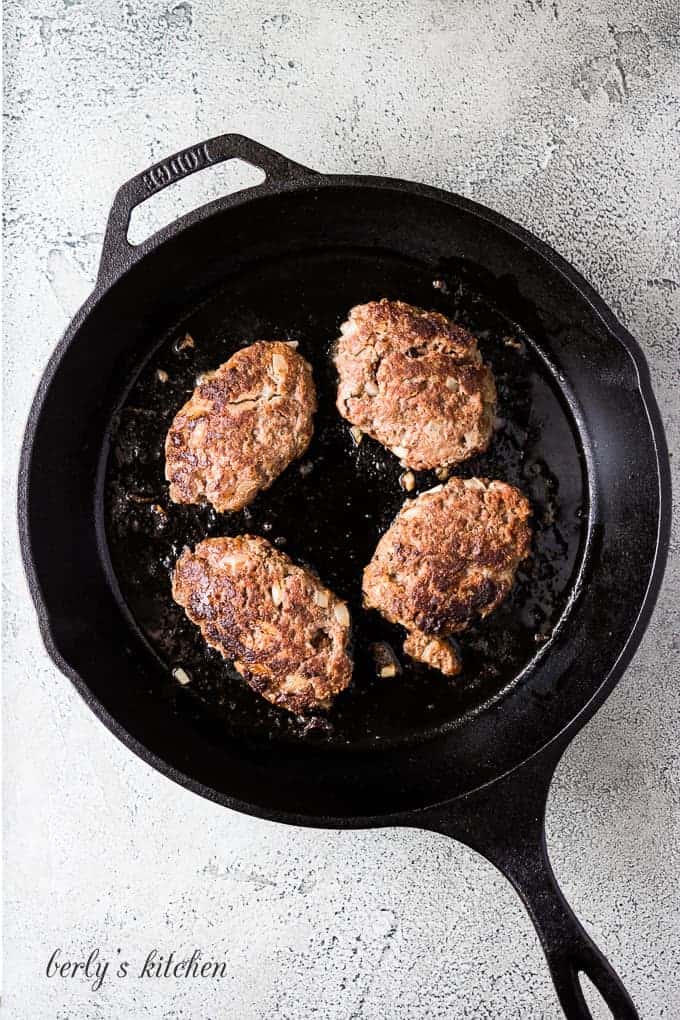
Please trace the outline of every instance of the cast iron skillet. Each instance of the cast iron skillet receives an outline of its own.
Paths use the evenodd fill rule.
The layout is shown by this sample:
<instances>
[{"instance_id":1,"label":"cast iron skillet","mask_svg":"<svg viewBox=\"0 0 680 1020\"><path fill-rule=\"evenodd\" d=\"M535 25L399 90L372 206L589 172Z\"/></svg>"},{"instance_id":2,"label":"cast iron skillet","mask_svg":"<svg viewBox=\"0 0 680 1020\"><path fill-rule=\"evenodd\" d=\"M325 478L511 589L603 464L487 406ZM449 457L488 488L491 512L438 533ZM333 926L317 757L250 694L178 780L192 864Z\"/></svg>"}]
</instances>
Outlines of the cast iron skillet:
<instances>
[{"instance_id":1,"label":"cast iron skillet","mask_svg":"<svg viewBox=\"0 0 680 1020\"><path fill-rule=\"evenodd\" d=\"M74 318L41 380L28 422L20 467L19 518L24 560L47 651L106 725L142 758L179 783L233 809L285 822L328 827L417 826L453 836L483 854L509 878L526 904L543 945L561 1004L568 1018L591 1017L578 980L582 971L595 984L617 1019L638 1016L625 988L564 901L547 858L543 820L550 781L563 750L612 690L639 643L659 587L668 542L669 484L667 453L644 359L637 345L578 273L544 244L497 214L453 194L409 182L372 177L320 175L242 136L225 135L180 152L123 185L113 202L95 291ZM333 410L333 378L328 356L340 322L353 304L385 295L440 309L474 329L500 383L499 422L489 453L462 466L459 474L505 478L529 493L535 511L535 551L505 607L461 640L466 672L454 682L412 665L395 681L376 680L368 651L372 640L386 640L399 650L399 633L359 607L360 570L403 497L396 460L367 439L357 448ZM169 597L169 570L178 551L204 534L262 533L314 567L353 607L356 664L354 684L327 717L298 720L260 700L204 646ZM203 508L172 507L163 481L162 438L167 424L194 384L195 375L255 338L295 338L314 367L321 403L315 438L305 461L294 465L243 514L219 516ZM213 202L182 218L135 248L126 241L131 210L145 198L197 169L235 156L266 171L264 184ZM193 681L182 687L171 674L181 664ZM418 492L435 481L425 472L418 476Z\"/></svg>"}]
</instances>

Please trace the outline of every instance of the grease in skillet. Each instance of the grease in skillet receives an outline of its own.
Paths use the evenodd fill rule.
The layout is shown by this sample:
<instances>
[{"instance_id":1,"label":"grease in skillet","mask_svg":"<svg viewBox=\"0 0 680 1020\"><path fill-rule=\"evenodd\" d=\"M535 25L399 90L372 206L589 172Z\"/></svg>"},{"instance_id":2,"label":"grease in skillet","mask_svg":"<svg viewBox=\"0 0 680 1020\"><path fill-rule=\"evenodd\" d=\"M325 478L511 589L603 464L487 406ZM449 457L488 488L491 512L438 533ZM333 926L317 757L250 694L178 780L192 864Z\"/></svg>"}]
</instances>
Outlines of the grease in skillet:
<instances>
[{"instance_id":1,"label":"grease in skillet","mask_svg":"<svg viewBox=\"0 0 680 1020\"><path fill-rule=\"evenodd\" d=\"M457 263L436 266L387 254L314 251L241 269L186 316L168 325L143 363L130 366L131 382L114 423L105 481L105 510L109 553L122 597L138 631L167 670L166 696L180 713L212 720L225 738L290 742L321 740L332 746L401 739L404 732L418 735L457 721L497 699L547 641L563 609L579 561L586 493L580 448L567 404L533 340L494 307L493 295L477 290L476 280ZM337 377L332 358L340 326L353 303L372 300L377 294L440 310L476 336L484 361L493 367L499 397L494 437L488 449L455 468L459 477L503 478L528 495L534 512L533 556L518 568L516 584L498 610L459 635L464 669L452 684L442 680L441 674L409 659L375 668L374 644L400 649L403 631L362 606L361 573L403 502L402 469L394 455L366 435L358 446L335 408ZM354 680L324 717L301 718L278 708L254 694L221 655L209 647L171 596L171 573L183 548L210 536L246 534L261 534L299 563L313 568L348 606L352 617ZM278 336L299 342L299 351L312 366L319 402L313 438L304 457L290 466L242 511L220 515L209 505L172 504L164 478L164 438L178 408L190 398L199 375L226 361L234 352L264 336ZM412 472L414 495L438 483L435 471ZM183 687L172 678L174 669L184 669L191 682ZM181 347L187 331L195 339L195 347ZM398 683L387 677L401 671Z\"/></svg>"}]
</instances>

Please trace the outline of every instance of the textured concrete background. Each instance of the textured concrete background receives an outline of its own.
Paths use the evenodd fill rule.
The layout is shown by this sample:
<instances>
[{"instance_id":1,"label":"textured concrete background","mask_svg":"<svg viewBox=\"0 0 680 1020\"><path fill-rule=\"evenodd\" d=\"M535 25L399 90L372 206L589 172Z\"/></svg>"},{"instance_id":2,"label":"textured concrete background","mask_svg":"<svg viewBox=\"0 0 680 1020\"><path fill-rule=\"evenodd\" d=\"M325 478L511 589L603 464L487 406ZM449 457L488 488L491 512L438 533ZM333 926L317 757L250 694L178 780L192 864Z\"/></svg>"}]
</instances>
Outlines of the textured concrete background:
<instances>
[{"instance_id":1,"label":"textured concrete background","mask_svg":"<svg viewBox=\"0 0 680 1020\"><path fill-rule=\"evenodd\" d=\"M40 641L16 549L13 492L18 446L32 393L56 340L93 283L108 205L120 181L177 148L227 129L247 133L317 169L388 174L440 185L491 205L546 238L593 282L645 348L672 448L678 449L678 328L680 297L678 154L680 134L677 0L460 2L442 0L243 2L63 0L8 0L5 5L6 72L5 463L5 967L3 1010L12 1020L182 1018L377 1020L465 1017L494 1020L556 1020L560 1014L532 928L510 889L485 862L453 842L417 831L323 832L285 828L231 813L179 789L141 763L103 728L48 660ZM549 804L549 845L557 874L574 906L621 973L647 1020L680 1016L679 806L678 560L676 550L651 627L633 664L605 707L573 744L559 769ZM139 963L149 949L202 950L231 964L224 981L106 981L100 990L43 977L48 955L58 946L78 958L94 947Z\"/></svg>"}]
</instances>

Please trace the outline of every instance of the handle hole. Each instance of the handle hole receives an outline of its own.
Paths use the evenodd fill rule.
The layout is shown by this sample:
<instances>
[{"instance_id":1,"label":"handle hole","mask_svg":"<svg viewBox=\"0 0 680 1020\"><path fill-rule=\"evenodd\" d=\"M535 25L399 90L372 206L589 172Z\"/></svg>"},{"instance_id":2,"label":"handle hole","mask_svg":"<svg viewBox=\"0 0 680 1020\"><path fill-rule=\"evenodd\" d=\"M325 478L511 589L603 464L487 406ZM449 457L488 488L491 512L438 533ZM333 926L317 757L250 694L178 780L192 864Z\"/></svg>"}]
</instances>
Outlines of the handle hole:
<instances>
[{"instance_id":1,"label":"handle hole","mask_svg":"<svg viewBox=\"0 0 680 1020\"><path fill-rule=\"evenodd\" d=\"M260 169L238 158L222 163L209 166L173 183L145 200L133 209L127 233L128 243L137 245L178 218L208 203L231 193L261 184L267 175Z\"/></svg>"},{"instance_id":2,"label":"handle hole","mask_svg":"<svg viewBox=\"0 0 680 1020\"><path fill-rule=\"evenodd\" d=\"M579 970L578 978L584 997L585 998L593 1020L612 1020L613 1015L601 994L585 972Z\"/></svg>"}]
</instances>

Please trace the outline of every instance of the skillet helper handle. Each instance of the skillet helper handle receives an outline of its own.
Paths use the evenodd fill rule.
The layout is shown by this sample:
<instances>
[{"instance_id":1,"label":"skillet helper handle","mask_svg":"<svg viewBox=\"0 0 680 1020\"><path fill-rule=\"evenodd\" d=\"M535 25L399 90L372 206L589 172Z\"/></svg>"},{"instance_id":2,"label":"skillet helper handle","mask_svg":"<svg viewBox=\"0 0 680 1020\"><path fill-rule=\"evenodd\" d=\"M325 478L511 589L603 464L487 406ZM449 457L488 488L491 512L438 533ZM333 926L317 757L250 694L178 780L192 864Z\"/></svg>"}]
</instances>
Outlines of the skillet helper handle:
<instances>
[{"instance_id":1,"label":"skillet helper handle","mask_svg":"<svg viewBox=\"0 0 680 1020\"><path fill-rule=\"evenodd\" d=\"M585 974L599 992L615 1020L639 1020L637 1009L617 974L581 925L562 893L549 862L545 836L545 811L549 786L563 748L557 753L548 751L523 767L464 799L428 812L428 819L419 823L425 828L452 836L483 855L510 881L526 906L543 948L559 1000L567 1020L594 1020L579 982L579 973Z\"/></svg>"},{"instance_id":2,"label":"skillet helper handle","mask_svg":"<svg viewBox=\"0 0 680 1020\"><path fill-rule=\"evenodd\" d=\"M139 245L130 244L127 237L131 214L136 206L168 186L208 167L236 158L263 171L266 176L265 181L247 190L258 191L270 185L295 184L317 176L316 172L295 162L250 138L237 134L223 134L180 151L162 160L123 184L115 195L107 223L97 281L98 286L107 285L122 275L142 253L154 246L153 237ZM200 209L182 218L182 222L202 218Z\"/></svg>"}]
</instances>

